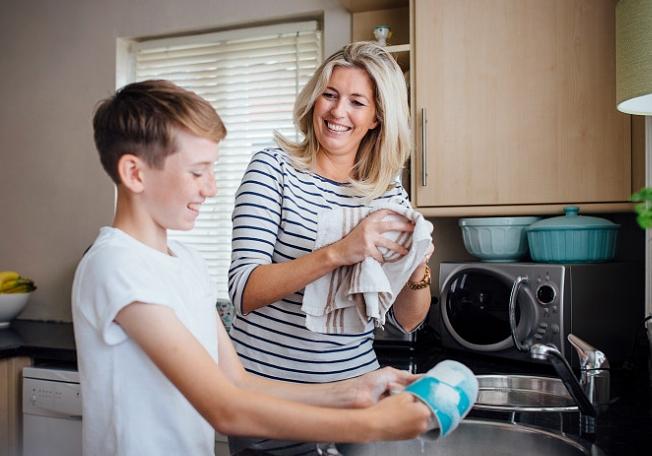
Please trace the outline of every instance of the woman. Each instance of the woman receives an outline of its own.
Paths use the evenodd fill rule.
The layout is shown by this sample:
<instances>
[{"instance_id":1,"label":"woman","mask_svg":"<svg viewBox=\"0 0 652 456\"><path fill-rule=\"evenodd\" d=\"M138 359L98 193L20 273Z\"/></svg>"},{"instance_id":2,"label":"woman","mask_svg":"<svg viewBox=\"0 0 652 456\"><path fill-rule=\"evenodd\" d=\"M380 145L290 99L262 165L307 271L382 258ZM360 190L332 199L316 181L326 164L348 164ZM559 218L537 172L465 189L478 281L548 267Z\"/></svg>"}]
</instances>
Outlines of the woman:
<instances>
[{"instance_id":1,"label":"woman","mask_svg":"<svg viewBox=\"0 0 652 456\"><path fill-rule=\"evenodd\" d=\"M237 193L233 219L232 262L229 275L229 291L237 312L231 336L246 368L259 375L296 382L323 383L357 376L379 367L372 347L374 326L370 323L364 333L339 335L313 333L305 328L305 315L301 310L303 290L309 283L339 267L359 263L369 255L382 262L378 247L384 247L404 255L407 250L383 236L385 231L411 231L414 225L406 219L390 222L382 221L389 211L383 210L372 213L340 241L314 251L318 212L334 208L365 206L375 199L393 199L409 207L407 194L396 178L411 149L406 86L401 70L389 53L374 43L361 42L348 45L325 61L299 94L294 109L295 122L306 138L299 143L276 134L280 148L263 150L254 155ZM406 332L414 331L424 319L429 307L429 287L413 287L427 276L425 258L398 296L388 315L389 320Z\"/></svg>"},{"instance_id":2,"label":"woman","mask_svg":"<svg viewBox=\"0 0 652 456\"><path fill-rule=\"evenodd\" d=\"M231 330L231 337L246 369L265 377L305 383L323 383L354 377L379 368L372 346L374 329L372 323L360 334L322 334L305 329L305 314L301 310L303 290L308 284L339 267L356 264L371 256L382 262L381 246L404 256L406 249L382 236L386 231L412 231L413 223L402 217L390 222L382 220L391 212L382 210L371 213L340 241L314 251L318 215L321 211L343 207L360 207L378 199L389 199L409 207L407 195L397 178L410 150L409 112L405 82L401 70L390 54L377 44L364 42L349 44L325 61L299 94L294 107L295 122L305 138L298 143L276 133L279 148L262 150L253 156L237 194L233 216L232 262L229 274L229 289L237 314ZM414 331L425 318L430 303L429 274L425 257L398 296L387 318L405 332Z\"/></svg>"}]
</instances>

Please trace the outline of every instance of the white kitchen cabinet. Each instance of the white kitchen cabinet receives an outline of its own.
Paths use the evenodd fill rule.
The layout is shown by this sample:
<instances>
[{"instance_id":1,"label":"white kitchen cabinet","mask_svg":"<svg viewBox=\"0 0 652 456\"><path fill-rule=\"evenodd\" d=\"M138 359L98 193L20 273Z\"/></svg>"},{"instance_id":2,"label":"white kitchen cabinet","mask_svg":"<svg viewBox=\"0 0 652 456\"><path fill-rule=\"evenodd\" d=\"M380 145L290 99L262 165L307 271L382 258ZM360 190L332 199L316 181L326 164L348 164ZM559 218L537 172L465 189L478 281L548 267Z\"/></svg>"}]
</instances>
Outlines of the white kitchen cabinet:
<instances>
[{"instance_id":1,"label":"white kitchen cabinet","mask_svg":"<svg viewBox=\"0 0 652 456\"><path fill-rule=\"evenodd\" d=\"M632 137L631 117L616 111L615 104L614 0L412 0L411 5L414 95L413 114L416 148L412 163L411 185L412 201L425 215L443 216L556 213L569 204L579 205L583 212L632 210L629 195L643 184L640 173L632 168L643 148Z\"/></svg>"}]
</instances>

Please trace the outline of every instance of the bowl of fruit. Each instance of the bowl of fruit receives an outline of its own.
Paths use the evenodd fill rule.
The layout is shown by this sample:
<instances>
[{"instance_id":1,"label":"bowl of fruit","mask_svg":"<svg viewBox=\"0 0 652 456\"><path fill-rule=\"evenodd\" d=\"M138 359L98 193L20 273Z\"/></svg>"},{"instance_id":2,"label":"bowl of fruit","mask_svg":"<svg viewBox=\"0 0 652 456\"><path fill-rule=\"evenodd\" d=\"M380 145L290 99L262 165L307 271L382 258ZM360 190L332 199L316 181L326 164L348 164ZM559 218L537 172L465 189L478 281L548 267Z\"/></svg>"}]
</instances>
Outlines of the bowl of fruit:
<instances>
[{"instance_id":1,"label":"bowl of fruit","mask_svg":"<svg viewBox=\"0 0 652 456\"><path fill-rule=\"evenodd\" d=\"M0 328L4 328L9 326L11 321L19 315L25 307L32 292L37 288L31 279L20 275L17 271L0 271Z\"/></svg>"}]
</instances>

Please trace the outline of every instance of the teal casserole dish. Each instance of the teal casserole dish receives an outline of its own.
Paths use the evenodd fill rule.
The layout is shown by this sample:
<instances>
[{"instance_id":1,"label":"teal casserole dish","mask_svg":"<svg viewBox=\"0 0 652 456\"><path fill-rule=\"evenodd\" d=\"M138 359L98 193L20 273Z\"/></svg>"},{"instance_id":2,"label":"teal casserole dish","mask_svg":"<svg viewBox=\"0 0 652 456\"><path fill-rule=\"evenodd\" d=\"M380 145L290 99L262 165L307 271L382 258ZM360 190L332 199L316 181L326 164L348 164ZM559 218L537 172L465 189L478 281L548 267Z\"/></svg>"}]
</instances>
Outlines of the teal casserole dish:
<instances>
[{"instance_id":1,"label":"teal casserole dish","mask_svg":"<svg viewBox=\"0 0 652 456\"><path fill-rule=\"evenodd\" d=\"M564 209L565 215L550 218L538 221L526 228L529 249L532 260L536 262L559 263L587 263L612 261L615 255L619 225L603 218L587 216L579 216L579 208L571 206Z\"/></svg>"}]
</instances>

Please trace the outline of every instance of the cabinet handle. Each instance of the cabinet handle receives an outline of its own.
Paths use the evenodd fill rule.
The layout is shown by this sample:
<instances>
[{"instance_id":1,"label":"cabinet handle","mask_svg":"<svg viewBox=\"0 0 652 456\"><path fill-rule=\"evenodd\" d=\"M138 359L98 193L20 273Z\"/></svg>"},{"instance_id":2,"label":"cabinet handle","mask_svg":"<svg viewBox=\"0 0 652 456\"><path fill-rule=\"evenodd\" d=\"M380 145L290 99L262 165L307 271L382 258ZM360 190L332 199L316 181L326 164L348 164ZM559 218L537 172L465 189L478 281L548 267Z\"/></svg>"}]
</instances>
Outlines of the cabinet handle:
<instances>
[{"instance_id":1,"label":"cabinet handle","mask_svg":"<svg viewBox=\"0 0 652 456\"><path fill-rule=\"evenodd\" d=\"M427 114L425 108L421 108L421 186L427 186L427 126Z\"/></svg>"}]
</instances>

